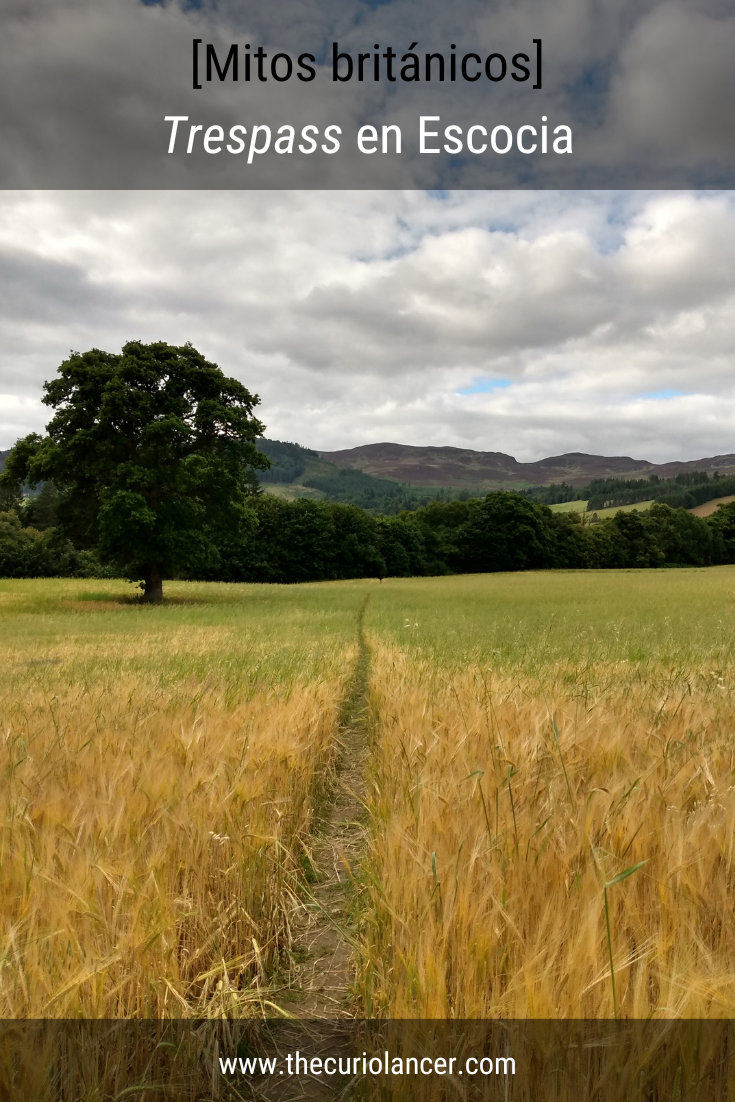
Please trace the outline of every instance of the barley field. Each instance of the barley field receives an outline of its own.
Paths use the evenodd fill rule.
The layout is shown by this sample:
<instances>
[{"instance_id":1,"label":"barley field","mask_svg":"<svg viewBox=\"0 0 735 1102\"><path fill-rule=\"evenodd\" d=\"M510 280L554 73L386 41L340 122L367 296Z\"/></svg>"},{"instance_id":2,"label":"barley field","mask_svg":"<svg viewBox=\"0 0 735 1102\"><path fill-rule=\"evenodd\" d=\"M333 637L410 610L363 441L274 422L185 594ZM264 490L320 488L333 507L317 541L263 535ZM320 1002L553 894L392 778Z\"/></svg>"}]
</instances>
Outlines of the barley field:
<instances>
[{"instance_id":1,"label":"barley field","mask_svg":"<svg viewBox=\"0 0 735 1102\"><path fill-rule=\"evenodd\" d=\"M71 580L0 581L0 1018L244 1018L283 1013L292 973L293 921L301 902L316 807L331 782L339 745L339 717L357 654L356 626L361 608L370 655L366 848L349 921L356 971L349 1013L384 1018L725 1018L735 1016L735 929L731 920L735 809L733 767L735 569L543 573L273 586L170 583L163 607L136 605L127 583Z\"/></svg>"},{"instance_id":2,"label":"barley field","mask_svg":"<svg viewBox=\"0 0 735 1102\"><path fill-rule=\"evenodd\" d=\"M155 608L136 605L126 582L0 581L0 1018L131 1018L244 1016L267 1013L272 992L289 973L290 919L315 803L333 767L339 702L354 659L355 593L335 588L327 601L317 592L206 584L169 584L167 605Z\"/></svg>"},{"instance_id":3,"label":"barley field","mask_svg":"<svg viewBox=\"0 0 735 1102\"><path fill-rule=\"evenodd\" d=\"M732 1018L735 1011L735 927L731 921L735 848L735 665L735 572L731 567L711 570L500 575L383 583L371 604L373 759L370 850L364 893L361 987L366 1013L391 1017L448 1018Z\"/></svg>"}]
</instances>

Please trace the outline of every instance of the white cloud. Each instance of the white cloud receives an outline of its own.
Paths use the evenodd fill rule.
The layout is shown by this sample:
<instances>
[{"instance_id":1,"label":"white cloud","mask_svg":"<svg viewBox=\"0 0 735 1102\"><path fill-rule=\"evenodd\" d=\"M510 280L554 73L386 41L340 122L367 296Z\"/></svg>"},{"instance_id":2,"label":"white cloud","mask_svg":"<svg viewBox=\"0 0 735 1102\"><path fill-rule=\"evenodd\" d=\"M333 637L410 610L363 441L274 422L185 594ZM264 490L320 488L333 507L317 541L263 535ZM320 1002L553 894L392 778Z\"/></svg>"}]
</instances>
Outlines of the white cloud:
<instances>
[{"instance_id":1,"label":"white cloud","mask_svg":"<svg viewBox=\"0 0 735 1102\"><path fill-rule=\"evenodd\" d=\"M415 444L452 444L509 452L524 460L575 450L666 460L735 451L735 202L731 194L455 193L442 197L416 192L210 192L5 192L0 198L0 443L8 447L18 433L42 428L47 410L39 404L41 386L73 347L118 349L127 338L192 343L262 396L261 414L270 434L326 449L388 439ZM481 378L511 380L511 386L470 394L457 393ZM667 391L685 392L683 397L641 398Z\"/></svg>"}]
</instances>

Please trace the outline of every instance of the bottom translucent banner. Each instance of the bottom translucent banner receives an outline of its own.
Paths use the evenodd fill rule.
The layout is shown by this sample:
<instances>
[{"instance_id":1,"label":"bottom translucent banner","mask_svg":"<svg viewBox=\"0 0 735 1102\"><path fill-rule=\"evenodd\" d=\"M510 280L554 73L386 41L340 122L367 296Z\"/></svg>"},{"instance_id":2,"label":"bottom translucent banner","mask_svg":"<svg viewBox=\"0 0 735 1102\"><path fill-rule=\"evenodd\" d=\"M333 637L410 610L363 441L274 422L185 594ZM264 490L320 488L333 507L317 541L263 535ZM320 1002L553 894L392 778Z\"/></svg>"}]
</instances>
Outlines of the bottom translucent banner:
<instances>
[{"instance_id":1,"label":"bottom translucent banner","mask_svg":"<svg viewBox=\"0 0 735 1102\"><path fill-rule=\"evenodd\" d=\"M280 1019L253 1021L191 1021L53 1020L0 1022L0 1098L29 1102L141 1100L270 1099L498 1099L522 1102L706 1102L735 1099L735 1032L730 1021L676 1020L626 1021L547 1020L469 1021L319 1021Z\"/></svg>"}]
</instances>

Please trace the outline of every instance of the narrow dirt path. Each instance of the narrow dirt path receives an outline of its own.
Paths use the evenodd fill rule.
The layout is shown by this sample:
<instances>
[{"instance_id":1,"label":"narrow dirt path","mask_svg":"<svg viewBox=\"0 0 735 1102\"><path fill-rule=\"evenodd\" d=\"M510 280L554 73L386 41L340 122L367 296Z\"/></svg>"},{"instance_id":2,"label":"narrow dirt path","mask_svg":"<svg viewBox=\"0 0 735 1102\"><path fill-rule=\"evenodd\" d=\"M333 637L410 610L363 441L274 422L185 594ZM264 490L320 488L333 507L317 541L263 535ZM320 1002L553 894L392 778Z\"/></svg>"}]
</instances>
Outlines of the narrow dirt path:
<instances>
[{"instance_id":1,"label":"narrow dirt path","mask_svg":"<svg viewBox=\"0 0 735 1102\"><path fill-rule=\"evenodd\" d=\"M365 774L368 743L367 699L369 667L369 653L364 637L363 625L367 598L357 616L358 656L342 707L336 781L329 801L324 806L315 831L312 863L317 878L294 925L296 956L303 959L296 984L303 996L293 1012L301 1019L342 1019L352 1017L350 1002L355 970L354 947L348 925L354 889L354 879L364 846L366 828L365 795L366 791Z\"/></svg>"}]
</instances>

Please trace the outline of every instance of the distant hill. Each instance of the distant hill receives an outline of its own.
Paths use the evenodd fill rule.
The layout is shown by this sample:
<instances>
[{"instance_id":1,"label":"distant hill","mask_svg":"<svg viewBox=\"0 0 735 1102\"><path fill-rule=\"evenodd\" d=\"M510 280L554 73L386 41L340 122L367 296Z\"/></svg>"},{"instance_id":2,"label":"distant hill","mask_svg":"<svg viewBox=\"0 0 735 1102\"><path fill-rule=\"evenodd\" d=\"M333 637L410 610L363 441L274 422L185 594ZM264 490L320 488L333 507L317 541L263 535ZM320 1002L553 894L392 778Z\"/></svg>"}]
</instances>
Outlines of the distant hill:
<instances>
[{"instance_id":1,"label":"distant hill","mask_svg":"<svg viewBox=\"0 0 735 1102\"><path fill-rule=\"evenodd\" d=\"M449 489L442 486L432 487L409 486L400 481L376 477L353 467L341 466L326 460L313 450L293 443L262 438L258 442L258 448L268 456L272 465L268 471L258 473L258 478L264 491L287 500L295 500L306 497L324 500L334 503L354 504L373 514L394 515L405 510L413 510L434 500L446 501L458 498L466 499L470 494L464 489Z\"/></svg>"},{"instance_id":2,"label":"distant hill","mask_svg":"<svg viewBox=\"0 0 735 1102\"><path fill-rule=\"evenodd\" d=\"M571 486L585 486L594 479L613 478L648 478L654 475L666 479L692 471L718 472L722 476L735 476L735 453L688 461L657 464L624 456L607 457L574 452L529 463L520 463L513 457L501 452L484 452L452 447L421 447L391 443L376 443L338 451L323 451L318 453L323 460L343 468L362 471L373 476L422 487L463 489L473 492L539 486L565 482Z\"/></svg>"}]
</instances>

